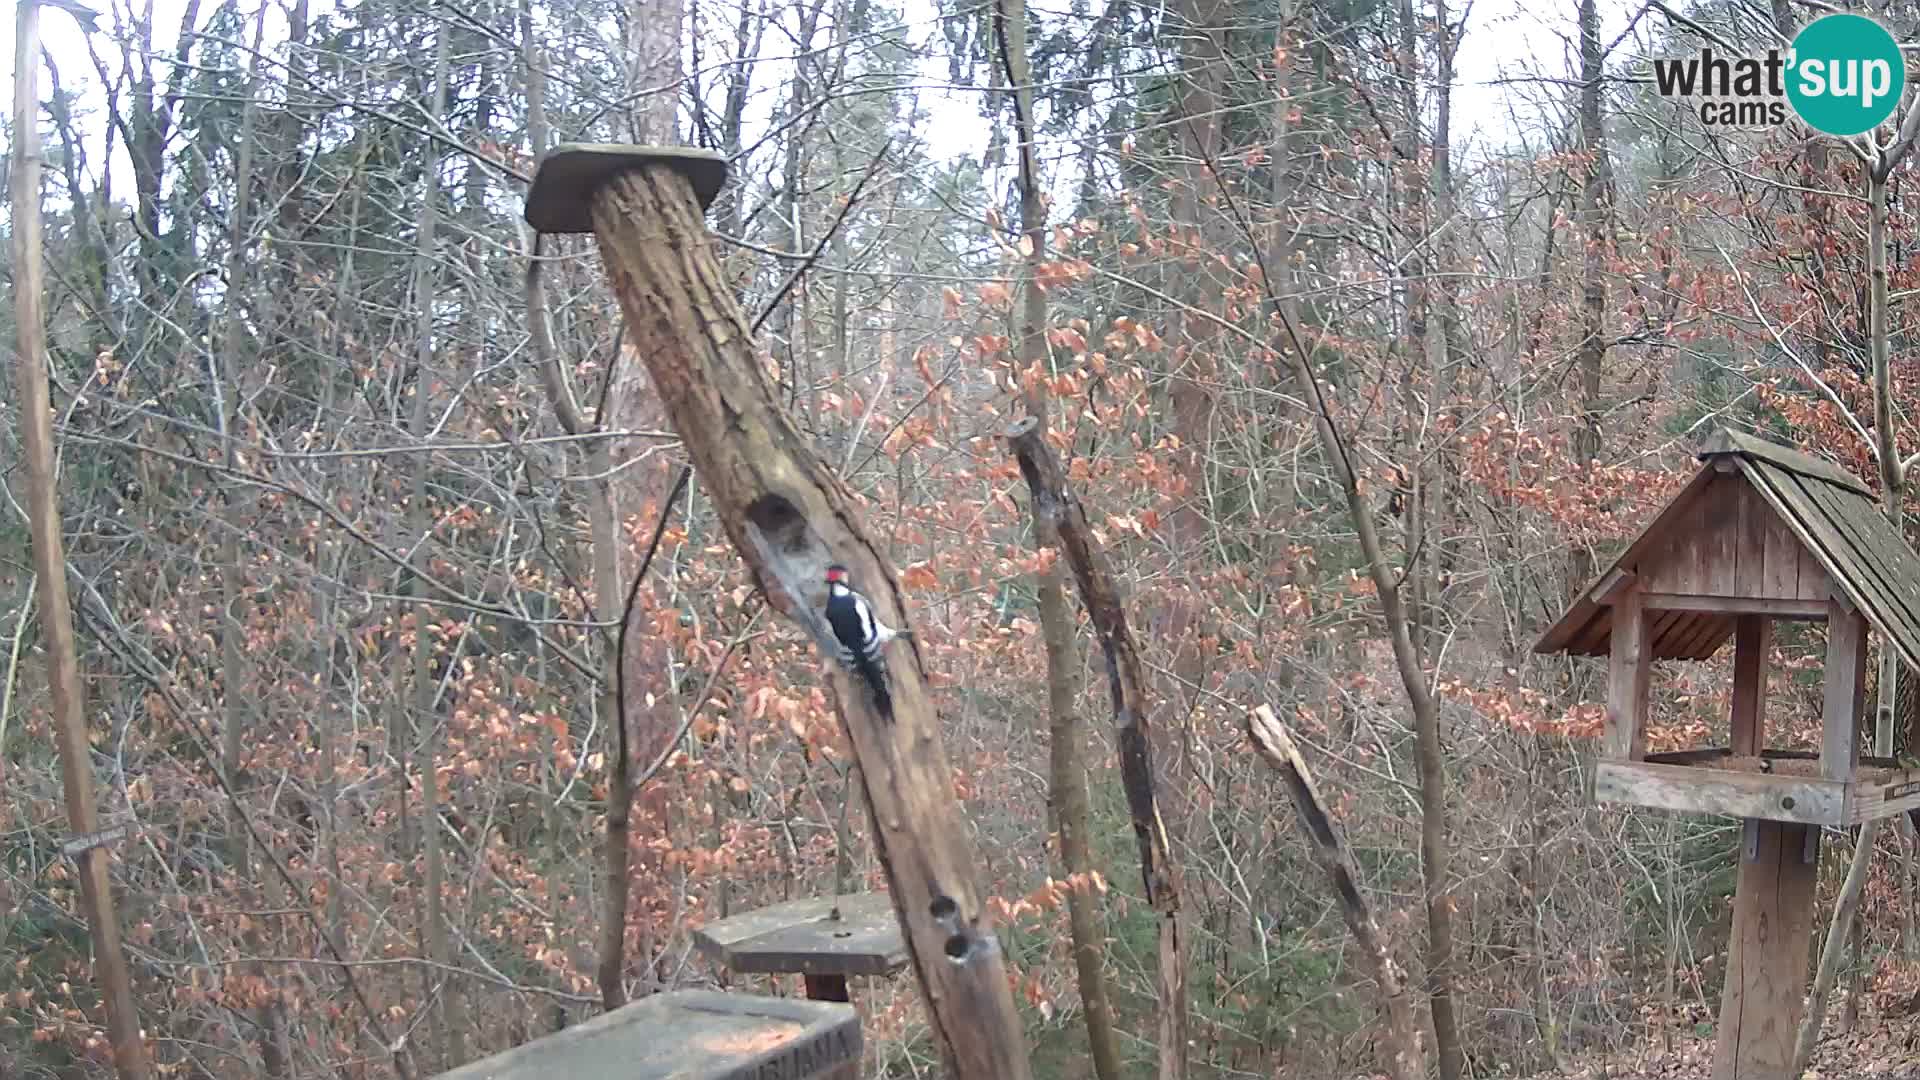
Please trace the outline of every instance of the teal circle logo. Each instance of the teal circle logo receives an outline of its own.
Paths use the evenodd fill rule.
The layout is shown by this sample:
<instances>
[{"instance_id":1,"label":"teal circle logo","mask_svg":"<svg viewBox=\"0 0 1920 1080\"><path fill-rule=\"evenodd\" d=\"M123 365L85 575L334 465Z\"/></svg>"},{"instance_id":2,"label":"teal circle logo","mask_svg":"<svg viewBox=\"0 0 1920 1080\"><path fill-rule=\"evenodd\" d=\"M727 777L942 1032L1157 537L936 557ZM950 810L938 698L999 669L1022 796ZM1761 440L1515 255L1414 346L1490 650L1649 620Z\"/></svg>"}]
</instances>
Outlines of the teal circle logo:
<instances>
[{"instance_id":1,"label":"teal circle logo","mask_svg":"<svg viewBox=\"0 0 1920 1080\"><path fill-rule=\"evenodd\" d=\"M1895 37L1876 20L1856 14L1829 14L1807 24L1795 37L1790 56L1787 95L1794 110L1807 125L1826 134L1845 137L1868 132L1892 116L1901 99L1906 83L1905 62Z\"/></svg>"}]
</instances>

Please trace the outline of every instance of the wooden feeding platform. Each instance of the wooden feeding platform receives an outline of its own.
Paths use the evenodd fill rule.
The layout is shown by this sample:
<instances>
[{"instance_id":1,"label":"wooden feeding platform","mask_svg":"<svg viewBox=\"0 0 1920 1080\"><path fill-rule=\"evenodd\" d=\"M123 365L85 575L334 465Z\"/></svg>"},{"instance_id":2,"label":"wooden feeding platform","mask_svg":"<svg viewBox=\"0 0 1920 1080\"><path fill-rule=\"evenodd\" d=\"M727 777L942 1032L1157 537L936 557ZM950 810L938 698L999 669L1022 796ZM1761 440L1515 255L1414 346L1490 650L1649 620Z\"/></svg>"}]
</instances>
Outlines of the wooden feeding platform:
<instances>
[{"instance_id":1,"label":"wooden feeding platform","mask_svg":"<svg viewBox=\"0 0 1920 1080\"><path fill-rule=\"evenodd\" d=\"M888 894L862 892L839 896L802 899L758 909L712 923L694 932L695 942L710 958L737 974L802 974L809 999L849 1002L848 976L892 976L908 964L909 956L891 900Z\"/></svg>"},{"instance_id":2,"label":"wooden feeding platform","mask_svg":"<svg viewBox=\"0 0 1920 1080\"><path fill-rule=\"evenodd\" d=\"M1906 769L1890 758L1861 757L1851 781L1825 778L1818 753L1768 749L1755 754L1735 755L1729 747L1712 747L1696 750L1647 754L1642 761L1601 760L1595 767L1594 788L1598 801L1634 804L1663 809L1838 827L1849 826L1920 809L1920 769Z\"/></svg>"},{"instance_id":3,"label":"wooden feeding platform","mask_svg":"<svg viewBox=\"0 0 1920 1080\"><path fill-rule=\"evenodd\" d=\"M1593 781L1597 801L1741 818L1744 824L1731 947L1715 1057L1714 1080L1786 1080L1803 1005L1819 832L1920 809L1920 770L1860 753L1869 629L1909 672L1920 668L1920 559L1884 515L1868 485L1830 462L1748 435L1722 430L1700 451L1703 467L1603 575L1581 595L1535 645L1536 652L1608 657L1606 728ZM1710 659L1731 639L1734 646L1729 746L1649 754L1645 748L1653 661ZM1827 626L1820 747L1816 753L1767 746L1765 667L1774 623L1781 620L1824 622Z\"/></svg>"},{"instance_id":4,"label":"wooden feeding platform","mask_svg":"<svg viewBox=\"0 0 1920 1080\"><path fill-rule=\"evenodd\" d=\"M518 1047L442 1074L439 1080L542 1080L551 1076L573 1080L854 1080L864 1046L857 1012L849 1005L785 998L771 998L703 990L685 990L654 995Z\"/></svg>"}]
</instances>

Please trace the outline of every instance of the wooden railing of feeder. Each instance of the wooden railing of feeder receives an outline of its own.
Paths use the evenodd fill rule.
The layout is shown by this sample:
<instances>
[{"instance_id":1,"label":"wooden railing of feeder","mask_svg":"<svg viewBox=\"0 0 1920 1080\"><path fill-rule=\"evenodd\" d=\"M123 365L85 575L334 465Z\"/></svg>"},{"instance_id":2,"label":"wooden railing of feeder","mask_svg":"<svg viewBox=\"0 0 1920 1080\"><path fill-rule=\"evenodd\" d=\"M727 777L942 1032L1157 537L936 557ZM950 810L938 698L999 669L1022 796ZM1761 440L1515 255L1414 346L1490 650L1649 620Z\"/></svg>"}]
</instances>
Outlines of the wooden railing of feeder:
<instances>
[{"instance_id":1,"label":"wooden railing of feeder","mask_svg":"<svg viewBox=\"0 0 1920 1080\"><path fill-rule=\"evenodd\" d=\"M654 995L496 1055L441 1074L439 1080L662 1080L856 1080L863 1047L858 1014L850 1005L785 998L770 998L697 989Z\"/></svg>"},{"instance_id":2,"label":"wooden railing of feeder","mask_svg":"<svg viewBox=\"0 0 1920 1080\"><path fill-rule=\"evenodd\" d=\"M1597 801L1742 818L1743 826L1730 955L1716 1050L1715 1080L1785 1080L1803 1007L1820 828L1855 824L1920 808L1920 771L1859 754L1869 628L1909 666L1920 666L1920 559L1881 513L1870 488L1839 467L1801 452L1737 432L1721 431L1700 451L1703 467L1602 576L1582 593L1536 645L1536 652L1608 657L1606 726L1593 782ZM1734 649L1728 745L1649 753L1647 746L1653 661L1711 658L1731 639ZM1827 624L1821 733L1817 751L1768 747L1765 690L1773 623L1784 620Z\"/></svg>"},{"instance_id":3,"label":"wooden railing of feeder","mask_svg":"<svg viewBox=\"0 0 1920 1080\"><path fill-rule=\"evenodd\" d=\"M912 626L883 542L872 537L849 489L820 459L779 402L767 368L756 354L744 311L727 286L702 214L725 181L725 160L697 150L562 144L543 154L527 199L525 218L540 232L593 232L624 317L630 353L642 360L721 523L771 607L813 637L855 756L874 827L873 838L948 1075L981 1080L1025 1080L1030 1075L1026 1047L991 917L981 898L972 846L960 813L919 649L908 637L886 646L892 709L884 715L832 657L833 640L823 618L825 567L846 566L885 624L905 630Z\"/></svg>"},{"instance_id":4,"label":"wooden railing of feeder","mask_svg":"<svg viewBox=\"0 0 1920 1080\"><path fill-rule=\"evenodd\" d=\"M709 957L735 974L801 974L808 999L850 1002L849 976L890 977L910 962L890 899L881 893L853 893L835 897L805 898L746 912L701 927L693 932L694 941Z\"/></svg>"}]
</instances>

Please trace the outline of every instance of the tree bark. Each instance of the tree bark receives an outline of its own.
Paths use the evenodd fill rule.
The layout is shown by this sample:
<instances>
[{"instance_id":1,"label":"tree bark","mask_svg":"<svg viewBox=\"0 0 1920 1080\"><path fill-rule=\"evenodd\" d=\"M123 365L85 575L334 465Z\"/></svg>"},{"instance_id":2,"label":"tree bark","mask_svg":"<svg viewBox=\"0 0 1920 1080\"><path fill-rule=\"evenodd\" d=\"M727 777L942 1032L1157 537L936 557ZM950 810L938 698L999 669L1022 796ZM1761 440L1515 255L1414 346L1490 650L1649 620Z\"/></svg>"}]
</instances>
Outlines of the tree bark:
<instances>
[{"instance_id":1,"label":"tree bark","mask_svg":"<svg viewBox=\"0 0 1920 1080\"><path fill-rule=\"evenodd\" d=\"M1255 749L1284 779L1300 816L1300 824L1335 889L1344 917L1378 986L1387 1026L1388 1070L1395 1080L1422 1080L1426 1075L1426 1062L1419 1043L1419 1029L1402 971L1360 888L1357 870L1345 842L1319 793L1306 763L1282 722L1268 705L1262 704L1249 713L1245 723Z\"/></svg>"},{"instance_id":2,"label":"tree bark","mask_svg":"<svg viewBox=\"0 0 1920 1080\"><path fill-rule=\"evenodd\" d=\"M593 197L592 218L600 249L632 337L726 532L774 609L806 631L827 659L838 649L823 616L825 567L845 565L887 625L910 629L894 569L839 477L823 465L777 400L766 370L754 353L745 314L724 283L691 183L668 162L640 164L603 185ZM885 653L891 709L879 711L859 680L831 658L824 664L873 817L875 851L885 871L936 1038L950 1073L969 1080L1026 1080L1031 1073L993 921L981 898L972 846L963 827L919 649L909 637L890 642Z\"/></svg>"},{"instance_id":3,"label":"tree bark","mask_svg":"<svg viewBox=\"0 0 1920 1080\"><path fill-rule=\"evenodd\" d=\"M1609 181L1610 168L1606 145L1601 100L1604 64L1596 0L1580 0L1581 74L1579 121L1583 148L1590 157L1582 189L1581 216L1585 230L1579 341L1576 347L1576 366L1580 374L1581 420L1572 440L1576 470L1587 473L1596 466L1601 446L1600 423L1604 367L1607 351L1605 326L1607 291L1604 274L1607 237L1603 200ZM1576 544L1571 552L1570 589L1577 590L1589 585L1595 569L1591 550L1584 544Z\"/></svg>"},{"instance_id":4,"label":"tree bark","mask_svg":"<svg viewBox=\"0 0 1920 1080\"><path fill-rule=\"evenodd\" d=\"M1058 541L1104 651L1124 788L1139 851L1145 896L1158 917L1159 1076L1164 1080L1185 1076L1189 1023L1179 875L1156 798L1148 699L1143 665L1126 618L1117 588L1078 497L1068 485L1066 473L1045 437L1045 428L1031 416L1010 426L1006 434L1032 497L1034 515Z\"/></svg>"},{"instance_id":5,"label":"tree bark","mask_svg":"<svg viewBox=\"0 0 1920 1080\"><path fill-rule=\"evenodd\" d=\"M1121 1068L1112 1012L1102 968L1102 945L1094 896L1086 885L1092 865L1089 847L1090 828L1083 732L1079 714L1075 617L1064 592L1064 568L1057 558L1036 576L1037 599L1047 666L1050 754L1050 806L1064 874L1073 885L1066 894L1072 950L1095 1076L1102 1080L1120 1080ZM1026 34L1026 0L996 0L995 22L1013 104L1020 183L1021 224L1029 248L1022 297L1022 318L1018 355L1023 367L1048 365L1047 306L1044 292L1035 284L1034 269L1044 257L1047 242L1046 215L1034 153L1033 98ZM1045 429L1048 409L1046 395L1030 383L1024 399L1028 415ZM1035 533L1039 545L1058 547L1059 541L1036 512Z\"/></svg>"},{"instance_id":6,"label":"tree bark","mask_svg":"<svg viewBox=\"0 0 1920 1080\"><path fill-rule=\"evenodd\" d=\"M99 830L76 641L66 575L67 566L58 499L45 336L42 222L40 200L42 156L38 133L38 3L27 0L16 7L13 144L10 156L12 212L11 249L17 341L15 369L27 487L27 506L52 710L70 833L79 838ZM81 896L92 940L93 962L120 1080L147 1080L150 1064L134 1005L109 874L110 851L105 843L95 843L78 855Z\"/></svg>"}]
</instances>

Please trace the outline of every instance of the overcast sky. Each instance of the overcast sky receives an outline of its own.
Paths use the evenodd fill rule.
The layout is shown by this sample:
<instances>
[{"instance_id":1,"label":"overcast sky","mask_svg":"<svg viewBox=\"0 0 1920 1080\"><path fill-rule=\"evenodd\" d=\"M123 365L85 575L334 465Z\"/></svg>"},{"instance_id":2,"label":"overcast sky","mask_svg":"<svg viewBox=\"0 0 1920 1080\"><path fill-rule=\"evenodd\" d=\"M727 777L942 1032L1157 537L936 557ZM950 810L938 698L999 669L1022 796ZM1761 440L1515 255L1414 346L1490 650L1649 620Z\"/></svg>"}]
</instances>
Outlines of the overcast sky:
<instances>
[{"instance_id":1,"label":"overcast sky","mask_svg":"<svg viewBox=\"0 0 1920 1080\"><path fill-rule=\"evenodd\" d=\"M1565 78L1577 51L1572 44L1574 0L1562 0L1549 6L1526 0L1457 0L1455 8L1467 11L1467 28L1458 53L1455 101L1455 142L1465 160L1502 150L1512 131L1509 108L1518 112L1521 125L1531 127L1535 116L1526 102L1565 91L1532 84L1502 85L1500 79ZM922 91L921 104L939 119L932 127L935 153L979 155L985 148L985 132L975 102L931 91ZM42 42L56 56L65 85L95 87L93 69L75 21L62 11L43 8L40 17ZM181 15L182 0L157 0L156 41L171 43ZM1626 0L1602 0L1603 34L1610 42L1625 27L1629 11ZM11 110L14 19L0 19L0 42L4 42L4 91ZM107 33L96 34L94 45L117 67L116 46ZM944 80L944 61L934 61L926 71L930 81ZM119 191L128 168L122 154L113 164ZM928 20L915 24L915 36L922 38L938 32ZM328 0L314 0L315 16L334 6ZM88 134L99 139L97 112ZM92 167L98 169L98 144L95 140ZM771 73L756 83L765 87L773 81ZM43 101L48 89L44 74L40 79ZM211 12L208 4L202 8L203 19Z\"/></svg>"}]
</instances>

